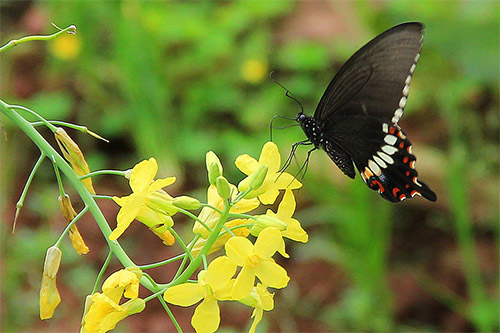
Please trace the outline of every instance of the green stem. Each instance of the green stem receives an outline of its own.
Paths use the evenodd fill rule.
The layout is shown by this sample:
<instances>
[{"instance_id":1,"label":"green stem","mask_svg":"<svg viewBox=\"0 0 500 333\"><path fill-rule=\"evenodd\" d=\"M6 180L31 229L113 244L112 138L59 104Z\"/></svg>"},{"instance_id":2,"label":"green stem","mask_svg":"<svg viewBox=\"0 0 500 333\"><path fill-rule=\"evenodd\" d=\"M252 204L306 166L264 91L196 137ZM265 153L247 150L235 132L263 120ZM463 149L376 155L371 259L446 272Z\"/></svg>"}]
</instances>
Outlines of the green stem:
<instances>
[{"instance_id":1,"label":"green stem","mask_svg":"<svg viewBox=\"0 0 500 333\"><path fill-rule=\"evenodd\" d=\"M92 177L99 175L112 175L125 176L126 171L112 170L99 170L97 171L91 172L87 174L80 176L79 179L82 180L87 178Z\"/></svg>"},{"instance_id":2,"label":"green stem","mask_svg":"<svg viewBox=\"0 0 500 333\"><path fill-rule=\"evenodd\" d=\"M41 124L42 123L54 133L56 132L57 128L57 127L53 125L48 121L44 118L34 111L26 107L17 105L10 105L8 106L11 110L16 109L17 109L28 112L29 113L39 119L40 119Z\"/></svg>"},{"instance_id":3,"label":"green stem","mask_svg":"<svg viewBox=\"0 0 500 333\"><path fill-rule=\"evenodd\" d=\"M4 46L0 47L0 52L6 51L7 50L22 43L28 42L31 41L45 41L53 39L62 34L66 32L73 34L76 34L76 27L75 25L71 25L53 34L47 35L35 35L23 37L19 39L15 39L10 41L6 44Z\"/></svg>"},{"instance_id":4,"label":"green stem","mask_svg":"<svg viewBox=\"0 0 500 333\"><path fill-rule=\"evenodd\" d=\"M109 252L97 277L96 280L92 293L92 295L97 292L101 280L104 274L104 273L108 266L110 262L114 252L110 251Z\"/></svg>"},{"instance_id":5,"label":"green stem","mask_svg":"<svg viewBox=\"0 0 500 333\"><path fill-rule=\"evenodd\" d=\"M54 245L55 246L59 247L59 245L62 241L62 240L69 231L74 224L88 211L88 208L86 207L80 211L66 227L62 234L61 234L59 238Z\"/></svg>"},{"instance_id":6,"label":"green stem","mask_svg":"<svg viewBox=\"0 0 500 333\"><path fill-rule=\"evenodd\" d=\"M169 316L172 321L172 322L176 328L178 333L182 333L182 330L175 317L169 308L162 296L157 296L160 302Z\"/></svg>"},{"instance_id":7,"label":"green stem","mask_svg":"<svg viewBox=\"0 0 500 333\"><path fill-rule=\"evenodd\" d=\"M27 180L21 195L17 203L16 204L16 209L12 231L14 234L17 221L21 208L23 207L25 198L27 194L27 192L36 173L41 164L46 157L47 156L42 153L35 164Z\"/></svg>"},{"instance_id":8,"label":"green stem","mask_svg":"<svg viewBox=\"0 0 500 333\"><path fill-rule=\"evenodd\" d=\"M146 270L152 268L158 267L184 258L185 256L186 258L186 253L184 253L173 257L156 263L144 265L137 266L142 270Z\"/></svg>"},{"instance_id":9,"label":"green stem","mask_svg":"<svg viewBox=\"0 0 500 333\"><path fill-rule=\"evenodd\" d=\"M172 280L170 283L163 285L158 285L161 287L167 288L170 286L180 284L186 282L190 277L196 270L202 264L203 258L208 252L219 236L219 234L224 224L227 220L231 206L229 202L226 199L224 209L217 223L212 232L207 239L205 244L198 254L194 259L182 273L177 278Z\"/></svg>"}]
</instances>

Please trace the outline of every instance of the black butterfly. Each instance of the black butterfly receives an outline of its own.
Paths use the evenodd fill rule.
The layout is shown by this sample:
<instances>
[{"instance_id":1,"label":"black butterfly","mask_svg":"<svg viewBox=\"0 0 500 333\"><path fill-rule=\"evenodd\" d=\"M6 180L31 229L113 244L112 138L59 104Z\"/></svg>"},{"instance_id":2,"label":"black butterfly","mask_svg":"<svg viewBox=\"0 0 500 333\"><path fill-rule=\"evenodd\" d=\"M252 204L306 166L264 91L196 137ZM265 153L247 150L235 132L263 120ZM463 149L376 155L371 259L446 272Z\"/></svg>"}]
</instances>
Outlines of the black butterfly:
<instances>
[{"instance_id":1,"label":"black butterfly","mask_svg":"<svg viewBox=\"0 0 500 333\"><path fill-rule=\"evenodd\" d=\"M379 192L382 197L392 202L397 202L419 195L431 201L436 201L437 197L433 191L417 178L417 172L414 167L416 158L411 151L412 147L410 142L397 124L402 115L407 102L410 82L420 55L423 37L423 25L417 21L398 25L384 32L372 40L355 53L343 66L330 82L317 107L313 117L307 116L301 111L296 118L308 139L293 144L291 157L299 145L315 145L308 153L308 159L312 151L322 148L339 168L349 177L355 178L354 163L368 187Z\"/></svg>"}]
</instances>

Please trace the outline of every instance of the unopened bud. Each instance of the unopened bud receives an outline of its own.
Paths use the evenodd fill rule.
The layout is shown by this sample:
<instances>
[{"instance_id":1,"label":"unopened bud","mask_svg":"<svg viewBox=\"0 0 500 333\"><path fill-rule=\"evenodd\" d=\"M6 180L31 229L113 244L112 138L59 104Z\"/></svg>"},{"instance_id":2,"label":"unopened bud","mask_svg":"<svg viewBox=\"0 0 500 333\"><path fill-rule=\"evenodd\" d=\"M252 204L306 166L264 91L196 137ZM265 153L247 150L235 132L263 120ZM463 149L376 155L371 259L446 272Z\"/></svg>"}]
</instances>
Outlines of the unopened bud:
<instances>
[{"instance_id":1,"label":"unopened bud","mask_svg":"<svg viewBox=\"0 0 500 333\"><path fill-rule=\"evenodd\" d=\"M187 210L196 210L200 208L201 204L197 199L187 196L180 196L173 199L173 205L179 208Z\"/></svg>"},{"instance_id":2,"label":"unopened bud","mask_svg":"<svg viewBox=\"0 0 500 333\"><path fill-rule=\"evenodd\" d=\"M215 186L220 197L224 199L228 199L230 197L231 193L230 187L229 183L225 177L221 176L220 176L216 178Z\"/></svg>"},{"instance_id":3,"label":"unopened bud","mask_svg":"<svg viewBox=\"0 0 500 333\"><path fill-rule=\"evenodd\" d=\"M277 218L269 215L259 215L261 216L257 216L257 220L253 220L253 225L250 229L250 233L255 236L258 236L263 229L270 227L275 227L279 229L280 231L288 229L287 228L287 224L283 222Z\"/></svg>"},{"instance_id":4,"label":"unopened bud","mask_svg":"<svg viewBox=\"0 0 500 333\"><path fill-rule=\"evenodd\" d=\"M51 246L53 247L48 248L45 259L44 263L44 267L43 274L47 276L48 278L53 279L56 277L60 265L62 254L61 250L57 247L55 246Z\"/></svg>"},{"instance_id":5,"label":"unopened bud","mask_svg":"<svg viewBox=\"0 0 500 333\"><path fill-rule=\"evenodd\" d=\"M211 185L215 185L215 184L217 177L222 176L223 172L222 164L217 156L213 151L209 151L206 155L206 165L208 173L209 182Z\"/></svg>"},{"instance_id":6,"label":"unopened bud","mask_svg":"<svg viewBox=\"0 0 500 333\"><path fill-rule=\"evenodd\" d=\"M62 152L64 157L71 165L74 171L80 176L88 174L90 170L82 152L79 147L70 137L63 128L56 128L55 137L57 142ZM82 182L91 194L95 194L95 190L93 188L91 178L86 178L82 180Z\"/></svg>"},{"instance_id":7,"label":"unopened bud","mask_svg":"<svg viewBox=\"0 0 500 333\"><path fill-rule=\"evenodd\" d=\"M268 170L268 166L265 164L261 164L258 169L248 177L249 179L249 185L252 190L256 190L260 188L262 185L267 175Z\"/></svg>"}]
</instances>

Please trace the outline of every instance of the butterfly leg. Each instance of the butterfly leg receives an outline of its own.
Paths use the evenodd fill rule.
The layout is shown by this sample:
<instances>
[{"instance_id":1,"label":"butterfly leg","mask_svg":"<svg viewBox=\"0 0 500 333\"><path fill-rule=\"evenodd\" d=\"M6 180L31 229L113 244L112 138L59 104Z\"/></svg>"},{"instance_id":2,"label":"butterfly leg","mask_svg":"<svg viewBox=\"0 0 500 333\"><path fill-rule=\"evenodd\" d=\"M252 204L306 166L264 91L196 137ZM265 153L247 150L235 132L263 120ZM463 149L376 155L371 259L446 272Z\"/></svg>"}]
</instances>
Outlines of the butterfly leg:
<instances>
[{"instance_id":1,"label":"butterfly leg","mask_svg":"<svg viewBox=\"0 0 500 333\"><path fill-rule=\"evenodd\" d=\"M296 150L299 145L310 145L313 143L308 140L303 140L305 141L300 141L293 144L292 147L291 151L287 159L283 165L283 167L279 170L281 174L282 173L289 167L295 155Z\"/></svg>"}]
</instances>

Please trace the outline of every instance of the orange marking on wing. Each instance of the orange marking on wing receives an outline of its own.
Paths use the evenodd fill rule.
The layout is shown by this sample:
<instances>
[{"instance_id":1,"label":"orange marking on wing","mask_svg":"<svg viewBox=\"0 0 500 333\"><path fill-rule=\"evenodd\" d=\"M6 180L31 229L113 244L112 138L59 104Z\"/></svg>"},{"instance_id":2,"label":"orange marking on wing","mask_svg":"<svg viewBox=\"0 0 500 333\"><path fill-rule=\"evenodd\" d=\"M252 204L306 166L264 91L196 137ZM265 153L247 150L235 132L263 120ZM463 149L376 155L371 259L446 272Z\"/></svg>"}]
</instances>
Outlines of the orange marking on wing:
<instances>
[{"instance_id":1,"label":"orange marking on wing","mask_svg":"<svg viewBox=\"0 0 500 333\"><path fill-rule=\"evenodd\" d=\"M410 175L410 171L406 171L405 174L408 178Z\"/></svg>"},{"instance_id":2,"label":"orange marking on wing","mask_svg":"<svg viewBox=\"0 0 500 333\"><path fill-rule=\"evenodd\" d=\"M420 195L420 192L415 190L414 189L411 193L411 196L414 197L416 195Z\"/></svg>"},{"instance_id":3,"label":"orange marking on wing","mask_svg":"<svg viewBox=\"0 0 500 333\"><path fill-rule=\"evenodd\" d=\"M404 164L408 163L408 158L406 155L403 159L403 163L406 163Z\"/></svg>"},{"instance_id":4,"label":"orange marking on wing","mask_svg":"<svg viewBox=\"0 0 500 333\"><path fill-rule=\"evenodd\" d=\"M404 142L401 142L399 146L400 149L403 149L404 147Z\"/></svg>"},{"instance_id":5,"label":"orange marking on wing","mask_svg":"<svg viewBox=\"0 0 500 333\"><path fill-rule=\"evenodd\" d=\"M394 134L396 130L396 128L394 127L390 127L389 129L389 133L392 134Z\"/></svg>"},{"instance_id":6,"label":"orange marking on wing","mask_svg":"<svg viewBox=\"0 0 500 333\"><path fill-rule=\"evenodd\" d=\"M415 161L411 161L409 165L413 170L415 162Z\"/></svg>"},{"instance_id":7,"label":"orange marking on wing","mask_svg":"<svg viewBox=\"0 0 500 333\"><path fill-rule=\"evenodd\" d=\"M397 193L401 190L399 188L395 187L392 192L394 197L397 197Z\"/></svg>"}]
</instances>

